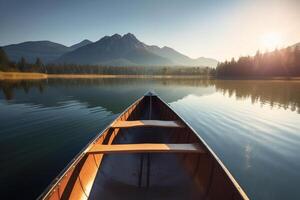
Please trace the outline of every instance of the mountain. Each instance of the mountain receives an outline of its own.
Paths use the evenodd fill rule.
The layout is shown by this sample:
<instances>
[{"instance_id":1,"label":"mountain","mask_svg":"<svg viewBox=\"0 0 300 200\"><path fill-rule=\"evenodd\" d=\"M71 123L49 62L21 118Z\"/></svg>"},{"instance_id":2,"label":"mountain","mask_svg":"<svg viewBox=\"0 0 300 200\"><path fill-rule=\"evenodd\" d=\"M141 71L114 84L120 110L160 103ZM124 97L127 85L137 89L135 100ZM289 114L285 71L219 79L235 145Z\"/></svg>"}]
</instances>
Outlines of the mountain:
<instances>
[{"instance_id":1,"label":"mountain","mask_svg":"<svg viewBox=\"0 0 300 200\"><path fill-rule=\"evenodd\" d=\"M81 47L92 43L90 40L85 39L85 40L82 41L69 47L69 48L73 50L77 49Z\"/></svg>"},{"instance_id":2,"label":"mountain","mask_svg":"<svg viewBox=\"0 0 300 200\"><path fill-rule=\"evenodd\" d=\"M160 48L160 47L152 45L153 46L147 45L138 40L133 34L129 33L122 36L118 34L115 34L111 36L106 36L97 41L97 42L86 45L71 52L69 52L61 56L57 61L58 63L79 64L99 65L120 66L139 66L137 65L146 66L208 66L215 67L217 64L219 62L213 59L204 58L192 59L178 52L171 48L167 47Z\"/></svg>"},{"instance_id":3,"label":"mountain","mask_svg":"<svg viewBox=\"0 0 300 200\"><path fill-rule=\"evenodd\" d=\"M69 52L61 56L57 61L59 63L78 64L85 65L83 64L93 65L124 66L132 65L135 66L139 65L146 66L168 65L173 64L172 61L159 55L153 53L147 50L147 46L141 42L133 35L133 34L129 33L122 36L118 34L115 34L111 36L106 36L95 42L79 48L71 52Z\"/></svg>"},{"instance_id":4,"label":"mountain","mask_svg":"<svg viewBox=\"0 0 300 200\"><path fill-rule=\"evenodd\" d=\"M91 43L91 41L87 40L85 40L81 42L70 47L65 46L61 44L56 43L49 41L32 41L9 45L3 47L4 51L6 52L10 60L17 62L19 61L21 57L25 58L27 62L31 63L35 62L35 61L37 57L41 59L44 63L48 63L53 61L57 59L61 56L66 53L74 50L78 48Z\"/></svg>"},{"instance_id":5,"label":"mountain","mask_svg":"<svg viewBox=\"0 0 300 200\"><path fill-rule=\"evenodd\" d=\"M122 36L118 34L115 34L111 36L106 36L95 42L94 43L86 39L69 47L49 41L32 41L10 45L2 47L12 61L18 62L22 56L25 58L28 63L34 63L37 57L41 59L45 63L89 65L125 66L204 66L216 67L218 61L213 59L201 57L196 59L193 59L169 47L160 47L152 45L148 45L140 41L132 34L129 33Z\"/></svg>"},{"instance_id":6,"label":"mountain","mask_svg":"<svg viewBox=\"0 0 300 200\"><path fill-rule=\"evenodd\" d=\"M164 57L170 59L168 60L172 60L175 65L185 65L190 64L192 59L180 53L169 47L164 46L166 47L161 48L157 46L151 45L153 46L147 46L147 50L155 54L160 55Z\"/></svg>"},{"instance_id":7,"label":"mountain","mask_svg":"<svg viewBox=\"0 0 300 200\"><path fill-rule=\"evenodd\" d=\"M172 60L175 65L184 66L203 66L216 67L218 63L218 61L214 59L202 57L195 59L193 59L187 56L182 54L175 50L169 47L166 47L160 48L157 46L148 46L147 49L153 53L157 54L169 59L170 60Z\"/></svg>"},{"instance_id":8,"label":"mountain","mask_svg":"<svg viewBox=\"0 0 300 200\"><path fill-rule=\"evenodd\" d=\"M57 58L63 54L69 51L69 47L56 43L48 41L29 41L31 42L26 42L18 44L14 44L6 46L3 47L3 48L7 54L10 60L14 61L18 61L21 57L25 58L27 62L35 62L36 58L39 57L43 62L47 62L53 60Z\"/></svg>"},{"instance_id":9,"label":"mountain","mask_svg":"<svg viewBox=\"0 0 300 200\"><path fill-rule=\"evenodd\" d=\"M218 61L216 59L201 57L200 57L196 59L193 59L196 66L197 65L205 66L216 67L218 63Z\"/></svg>"}]
</instances>

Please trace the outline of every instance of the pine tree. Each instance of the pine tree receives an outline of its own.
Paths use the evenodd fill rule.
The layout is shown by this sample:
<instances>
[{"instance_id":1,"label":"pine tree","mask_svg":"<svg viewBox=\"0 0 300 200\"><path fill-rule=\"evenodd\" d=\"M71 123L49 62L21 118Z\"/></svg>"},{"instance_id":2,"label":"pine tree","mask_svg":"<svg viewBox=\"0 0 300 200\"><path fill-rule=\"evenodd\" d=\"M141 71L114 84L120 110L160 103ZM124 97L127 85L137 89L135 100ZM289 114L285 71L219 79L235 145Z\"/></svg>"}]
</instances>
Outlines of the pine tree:
<instances>
[{"instance_id":1,"label":"pine tree","mask_svg":"<svg viewBox=\"0 0 300 200\"><path fill-rule=\"evenodd\" d=\"M37 58L35 64L36 67L40 68L44 65L43 64L40 58Z\"/></svg>"},{"instance_id":2,"label":"pine tree","mask_svg":"<svg viewBox=\"0 0 300 200\"><path fill-rule=\"evenodd\" d=\"M9 63L10 63L7 55L4 50L0 47L0 70L3 71L4 71L9 68Z\"/></svg>"},{"instance_id":3,"label":"pine tree","mask_svg":"<svg viewBox=\"0 0 300 200\"><path fill-rule=\"evenodd\" d=\"M296 46L294 50L294 54L295 60L294 59L295 74L298 76L300 76L300 46L298 46L300 45Z\"/></svg>"},{"instance_id":4,"label":"pine tree","mask_svg":"<svg viewBox=\"0 0 300 200\"><path fill-rule=\"evenodd\" d=\"M18 67L20 71L25 71L26 67L26 61L24 57L21 57L20 61L18 63Z\"/></svg>"}]
</instances>

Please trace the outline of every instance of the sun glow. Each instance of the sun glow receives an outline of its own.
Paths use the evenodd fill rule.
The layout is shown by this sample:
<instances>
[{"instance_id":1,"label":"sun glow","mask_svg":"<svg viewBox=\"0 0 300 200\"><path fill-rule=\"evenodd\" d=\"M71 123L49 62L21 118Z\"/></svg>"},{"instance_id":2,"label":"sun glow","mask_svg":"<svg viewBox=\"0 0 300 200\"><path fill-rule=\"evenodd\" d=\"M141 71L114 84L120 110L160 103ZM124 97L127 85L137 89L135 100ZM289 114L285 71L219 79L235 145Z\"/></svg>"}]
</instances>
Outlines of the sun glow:
<instances>
[{"instance_id":1,"label":"sun glow","mask_svg":"<svg viewBox=\"0 0 300 200\"><path fill-rule=\"evenodd\" d=\"M262 47L267 50L274 50L275 48L279 48L282 43L282 38L280 34L275 32L269 32L271 33L267 33L261 36L261 39Z\"/></svg>"}]
</instances>

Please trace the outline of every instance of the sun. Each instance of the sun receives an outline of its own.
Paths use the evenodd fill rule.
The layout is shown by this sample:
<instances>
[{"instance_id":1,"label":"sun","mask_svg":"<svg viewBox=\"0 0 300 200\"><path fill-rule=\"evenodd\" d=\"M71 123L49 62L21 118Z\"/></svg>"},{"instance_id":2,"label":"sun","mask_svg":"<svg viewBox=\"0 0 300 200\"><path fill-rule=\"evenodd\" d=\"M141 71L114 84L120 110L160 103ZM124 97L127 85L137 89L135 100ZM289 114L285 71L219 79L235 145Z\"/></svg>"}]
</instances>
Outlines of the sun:
<instances>
[{"instance_id":1,"label":"sun","mask_svg":"<svg viewBox=\"0 0 300 200\"><path fill-rule=\"evenodd\" d=\"M261 44L264 49L269 50L274 50L274 49L279 47L280 46L282 42L282 38L280 33L274 32L271 32L267 33L261 36L261 43L263 44Z\"/></svg>"}]
</instances>

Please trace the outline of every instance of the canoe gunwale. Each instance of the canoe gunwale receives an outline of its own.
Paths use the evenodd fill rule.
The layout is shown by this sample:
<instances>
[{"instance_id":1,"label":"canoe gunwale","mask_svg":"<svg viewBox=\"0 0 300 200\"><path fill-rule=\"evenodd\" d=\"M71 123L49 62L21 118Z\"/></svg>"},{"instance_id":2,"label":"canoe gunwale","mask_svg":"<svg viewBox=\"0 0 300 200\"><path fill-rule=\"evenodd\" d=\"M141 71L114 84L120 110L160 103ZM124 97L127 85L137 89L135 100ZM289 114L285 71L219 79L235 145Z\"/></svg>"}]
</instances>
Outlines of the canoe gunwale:
<instances>
[{"instance_id":1,"label":"canoe gunwale","mask_svg":"<svg viewBox=\"0 0 300 200\"><path fill-rule=\"evenodd\" d=\"M114 123L118 120L135 105L139 103L144 97L144 95L136 100L126 108L123 112L119 114L117 118L112 121L111 123L106 126L106 128L99 133L89 142L83 148L79 153L75 155L75 156L67 165L53 180L42 193L37 198L37 200L43 200L47 198L51 193L53 191L55 191L55 187L59 185L60 181L65 177L70 170L72 170L72 167L75 167L80 161L88 152L92 145L96 143L96 142L105 132L109 130Z\"/></svg>"},{"instance_id":2,"label":"canoe gunwale","mask_svg":"<svg viewBox=\"0 0 300 200\"><path fill-rule=\"evenodd\" d=\"M209 146L197 132L192 128L190 124L183 119L179 114L172 109L168 103L167 103L157 95L156 97L164 103L183 123L184 124L189 128L202 143L206 149L208 154L210 153L216 161L224 171L237 190L238 190L241 195L245 200L249 200L248 196L246 194L242 188L235 179L230 172L222 162L219 158Z\"/></svg>"}]
</instances>

